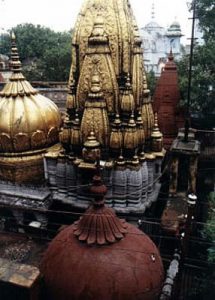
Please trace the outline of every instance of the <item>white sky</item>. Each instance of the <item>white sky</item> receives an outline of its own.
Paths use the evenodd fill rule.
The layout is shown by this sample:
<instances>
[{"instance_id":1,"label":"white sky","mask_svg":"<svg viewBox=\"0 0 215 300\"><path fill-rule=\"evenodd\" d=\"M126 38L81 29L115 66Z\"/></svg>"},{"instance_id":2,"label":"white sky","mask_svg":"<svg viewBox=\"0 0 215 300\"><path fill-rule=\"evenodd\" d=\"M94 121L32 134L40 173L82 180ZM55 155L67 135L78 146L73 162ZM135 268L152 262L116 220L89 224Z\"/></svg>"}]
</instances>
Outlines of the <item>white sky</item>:
<instances>
[{"instance_id":1,"label":"white sky","mask_svg":"<svg viewBox=\"0 0 215 300\"><path fill-rule=\"evenodd\" d=\"M54 30L59 31L69 30L73 27L78 13L83 2L83 0L0 0L0 31L9 29L21 23L27 23L40 24L49 27ZM191 22L187 19L191 16L188 11L187 4L191 0L154 0L155 4L155 20L160 25L165 27L171 24L175 19L180 22L183 34L187 37L183 37L183 43L187 43L187 39L190 35L191 31ZM151 18L152 4L153 0L129 0L132 6L138 22L139 26L142 27L149 22Z\"/></svg>"}]
</instances>

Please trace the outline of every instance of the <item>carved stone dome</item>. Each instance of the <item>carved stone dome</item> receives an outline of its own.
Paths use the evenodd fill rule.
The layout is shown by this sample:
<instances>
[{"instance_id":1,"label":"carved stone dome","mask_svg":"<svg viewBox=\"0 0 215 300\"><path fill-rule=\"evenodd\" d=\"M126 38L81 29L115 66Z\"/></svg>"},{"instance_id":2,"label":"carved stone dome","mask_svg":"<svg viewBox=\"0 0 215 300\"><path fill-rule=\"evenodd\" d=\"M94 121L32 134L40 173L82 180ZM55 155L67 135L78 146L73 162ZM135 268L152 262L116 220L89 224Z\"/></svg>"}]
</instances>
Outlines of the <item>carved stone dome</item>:
<instances>
[{"instance_id":1,"label":"carved stone dome","mask_svg":"<svg viewBox=\"0 0 215 300\"><path fill-rule=\"evenodd\" d=\"M12 50L11 59L12 75L9 82L8 82L0 93L0 162L5 166L11 165L10 169L18 162L14 158L20 156L25 158L31 156L30 160L34 160L32 156L39 155L49 147L58 142L58 134L61 123L61 117L57 106L49 99L39 94L24 77L21 71L21 65L15 41L15 36L12 37ZM7 171L8 176L4 174L2 176L2 169L0 173L0 178L9 180L14 176L10 177L11 172ZM23 163L27 159L22 159ZM12 162L10 158L13 158Z\"/></svg>"},{"instance_id":2,"label":"carved stone dome","mask_svg":"<svg viewBox=\"0 0 215 300\"><path fill-rule=\"evenodd\" d=\"M101 183L100 179L94 177L94 185L91 189L91 193L96 194L96 200L93 207L90 207L80 220L73 225L68 227L60 232L50 245L44 256L42 263L41 270L44 277L47 294L47 299L58 300L83 299L104 300L120 299L127 300L134 300L138 299L147 300L154 300L158 298L162 285L164 272L160 255L154 243L141 231L134 226L127 223L119 219L115 214L112 209L104 207L102 200L99 197L105 190Z\"/></svg>"}]
</instances>

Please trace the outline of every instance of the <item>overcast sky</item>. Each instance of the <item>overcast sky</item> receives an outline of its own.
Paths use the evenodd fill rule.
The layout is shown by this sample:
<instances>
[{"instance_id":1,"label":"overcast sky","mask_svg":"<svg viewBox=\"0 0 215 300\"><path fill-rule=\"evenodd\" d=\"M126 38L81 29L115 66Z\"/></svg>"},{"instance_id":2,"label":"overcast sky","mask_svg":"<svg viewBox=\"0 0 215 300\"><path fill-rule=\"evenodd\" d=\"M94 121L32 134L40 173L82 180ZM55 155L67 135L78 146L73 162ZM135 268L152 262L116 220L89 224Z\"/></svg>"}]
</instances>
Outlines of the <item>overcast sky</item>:
<instances>
[{"instance_id":1,"label":"overcast sky","mask_svg":"<svg viewBox=\"0 0 215 300\"><path fill-rule=\"evenodd\" d=\"M53 30L60 31L68 30L73 27L78 13L84 0L0 0L0 28L9 29L21 23L27 23L40 24L52 28ZM181 23L182 31L186 36L183 40L183 42L187 43L186 38L190 36L191 28L191 22L187 20L190 16L188 11L187 4L191 0L154 0L155 4L155 19L160 25L165 27L171 24L175 19ZM152 6L153 0L129 0L132 6L136 16L139 26L142 27L150 21L151 17Z\"/></svg>"}]
</instances>

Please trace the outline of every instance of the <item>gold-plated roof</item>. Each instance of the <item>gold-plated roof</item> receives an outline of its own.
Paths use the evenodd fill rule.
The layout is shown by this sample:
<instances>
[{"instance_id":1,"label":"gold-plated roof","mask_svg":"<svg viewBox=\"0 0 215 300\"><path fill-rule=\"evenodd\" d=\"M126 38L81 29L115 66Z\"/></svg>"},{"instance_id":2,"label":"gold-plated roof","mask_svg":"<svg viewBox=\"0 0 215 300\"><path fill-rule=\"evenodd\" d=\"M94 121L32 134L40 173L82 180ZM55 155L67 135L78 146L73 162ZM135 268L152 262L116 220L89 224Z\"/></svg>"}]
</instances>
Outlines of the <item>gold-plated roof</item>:
<instances>
[{"instance_id":1,"label":"gold-plated roof","mask_svg":"<svg viewBox=\"0 0 215 300\"><path fill-rule=\"evenodd\" d=\"M125 154L126 159L131 159L138 147L141 152L144 147L146 136L146 143L150 144L151 135L154 123L154 119L150 95L147 84L144 66L142 43L138 29L129 0L85 0L74 29L72 44L72 63L69 81L69 92L67 100L67 107L68 119L73 120L77 111L78 111L81 123L81 148L89 135L90 131L94 132L96 138L100 143L104 153L112 155L114 150L114 157L119 154L120 149L127 150ZM69 149L69 145L65 146Z\"/></svg>"},{"instance_id":2,"label":"gold-plated roof","mask_svg":"<svg viewBox=\"0 0 215 300\"><path fill-rule=\"evenodd\" d=\"M61 119L59 111L57 107L52 101L38 93L25 78L22 73L22 67L20 62L14 34L12 34L11 65L13 72L9 82L8 82L0 93L0 154L4 155L5 153L13 155L16 153L31 152L37 150L41 150L50 146L58 141L58 133L61 122Z\"/></svg>"}]
</instances>

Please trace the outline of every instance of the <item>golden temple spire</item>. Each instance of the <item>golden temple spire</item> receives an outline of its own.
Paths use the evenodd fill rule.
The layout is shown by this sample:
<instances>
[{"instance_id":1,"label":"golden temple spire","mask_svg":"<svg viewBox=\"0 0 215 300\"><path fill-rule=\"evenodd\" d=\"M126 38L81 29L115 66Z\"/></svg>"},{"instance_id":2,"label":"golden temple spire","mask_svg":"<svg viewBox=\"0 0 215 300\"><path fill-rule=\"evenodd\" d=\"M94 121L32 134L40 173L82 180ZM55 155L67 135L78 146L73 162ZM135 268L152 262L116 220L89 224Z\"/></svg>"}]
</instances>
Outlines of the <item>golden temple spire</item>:
<instances>
[{"instance_id":1,"label":"golden temple spire","mask_svg":"<svg viewBox=\"0 0 215 300\"><path fill-rule=\"evenodd\" d=\"M84 143L92 130L101 145L103 153L107 153L111 149L116 149L117 156L122 143L128 146L129 140L127 138L130 132L134 132L134 138L133 143L142 149L144 142L144 133L147 141L150 141L154 120L151 102L150 92L148 89L143 57L142 42L134 15L128 0L107 0L85 0L84 4L78 18L74 31L72 45L72 63L70 77L70 90L76 92L70 92L68 97L67 108L71 111L76 108L80 112L82 141ZM137 124L133 127L131 115L133 111L135 119L138 115ZM121 125L117 124L118 120L122 121ZM126 142L122 141L126 136ZM139 110L142 112L142 121L141 116ZM114 156L116 159L116 152Z\"/></svg>"}]
</instances>

